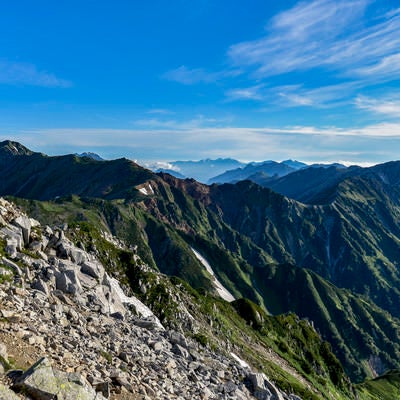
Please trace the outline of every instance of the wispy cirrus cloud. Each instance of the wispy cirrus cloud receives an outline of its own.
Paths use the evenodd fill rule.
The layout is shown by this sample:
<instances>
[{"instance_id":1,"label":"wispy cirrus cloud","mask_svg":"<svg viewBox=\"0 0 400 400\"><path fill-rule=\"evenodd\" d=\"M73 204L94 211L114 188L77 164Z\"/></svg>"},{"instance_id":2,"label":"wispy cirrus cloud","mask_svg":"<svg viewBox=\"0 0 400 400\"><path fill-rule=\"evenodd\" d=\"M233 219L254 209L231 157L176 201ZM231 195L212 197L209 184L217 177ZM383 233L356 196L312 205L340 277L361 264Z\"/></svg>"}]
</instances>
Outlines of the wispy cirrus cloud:
<instances>
[{"instance_id":1,"label":"wispy cirrus cloud","mask_svg":"<svg viewBox=\"0 0 400 400\"><path fill-rule=\"evenodd\" d=\"M398 33L400 26L400 15L396 13L386 14L379 18L371 25L365 26L360 23L367 7L372 2L369 0L316 0L309 2L301 2L291 9L278 14L268 23L266 35L262 38L232 45L228 51L228 56L233 64L238 67L246 67L257 77L265 77L298 71L303 71L319 68L324 68L346 76L353 77L365 76L385 71L390 63L398 60L400 37ZM400 71L396 70L396 76L400 77Z\"/></svg>"},{"instance_id":2,"label":"wispy cirrus cloud","mask_svg":"<svg viewBox=\"0 0 400 400\"><path fill-rule=\"evenodd\" d=\"M360 86L358 82L344 82L338 84L328 85L315 88L306 88L303 84L285 85L281 85L275 86L262 84L250 87L230 89L224 93L228 101L243 100L256 100L278 105L282 107L305 106L311 106L321 108L340 104L351 96Z\"/></svg>"},{"instance_id":3,"label":"wispy cirrus cloud","mask_svg":"<svg viewBox=\"0 0 400 400\"><path fill-rule=\"evenodd\" d=\"M255 85L255 86L240 88L236 88L228 90L224 93L228 101L241 100L261 100L266 97L262 90L265 86L266 85Z\"/></svg>"},{"instance_id":4,"label":"wispy cirrus cloud","mask_svg":"<svg viewBox=\"0 0 400 400\"><path fill-rule=\"evenodd\" d=\"M164 115L174 114L174 112L170 110L166 109L156 108L154 108L149 110L145 113L149 114Z\"/></svg>"},{"instance_id":5,"label":"wispy cirrus cloud","mask_svg":"<svg viewBox=\"0 0 400 400\"><path fill-rule=\"evenodd\" d=\"M210 83L216 81L220 75L219 73L208 72L204 69L200 68L190 69L183 65L175 69L168 71L162 76L163 78L171 81L175 81L186 85L190 85L200 83Z\"/></svg>"},{"instance_id":6,"label":"wispy cirrus cloud","mask_svg":"<svg viewBox=\"0 0 400 400\"><path fill-rule=\"evenodd\" d=\"M241 100L272 101L286 107L300 106L315 107L336 105L345 101L351 105L355 96L364 88L374 85L400 79L400 8L391 9L379 6L372 0L311 0L300 1L293 7L277 14L267 22L264 35L258 38L233 44L226 51L226 69L218 72L209 72L202 68L190 69L182 66L165 74L166 78L189 85L199 83L210 83L220 80L226 80L229 87L224 93L227 101ZM281 82L278 85L274 79L283 76L290 84L284 87ZM236 85L234 80L227 80L241 74L241 85ZM314 72L324 79L314 80Z\"/></svg>"},{"instance_id":7,"label":"wispy cirrus cloud","mask_svg":"<svg viewBox=\"0 0 400 400\"><path fill-rule=\"evenodd\" d=\"M72 86L72 82L57 77L53 74L46 71L38 70L35 65L27 63L4 61L0 61L0 84L15 85L23 85L47 87L57 87L64 88Z\"/></svg>"},{"instance_id":8,"label":"wispy cirrus cloud","mask_svg":"<svg viewBox=\"0 0 400 400\"><path fill-rule=\"evenodd\" d=\"M400 77L400 52L395 54L389 55L384 57L372 65L367 65L356 69L352 72L360 77L369 77L373 76L375 81L387 81L393 80ZM399 26L400 29L400 23Z\"/></svg>"},{"instance_id":9,"label":"wispy cirrus cloud","mask_svg":"<svg viewBox=\"0 0 400 400\"><path fill-rule=\"evenodd\" d=\"M279 86L272 88L269 94L271 98L273 95L277 103L282 106L313 106L319 108L342 104L347 99L361 86L356 82L344 82L338 84L322 86L315 88L308 88L301 85L295 85Z\"/></svg>"},{"instance_id":10,"label":"wispy cirrus cloud","mask_svg":"<svg viewBox=\"0 0 400 400\"><path fill-rule=\"evenodd\" d=\"M358 96L355 101L355 103L358 108L368 110L378 114L382 114L396 118L400 119L400 98L393 99L385 98L377 99L364 96Z\"/></svg>"},{"instance_id":11,"label":"wispy cirrus cloud","mask_svg":"<svg viewBox=\"0 0 400 400\"><path fill-rule=\"evenodd\" d=\"M187 85L191 85L201 83L214 83L223 79L236 77L243 73L239 68L231 67L225 68L227 69L212 72L207 70L203 68L189 68L184 65L179 67L168 71L162 75L162 78L167 80L174 81Z\"/></svg>"},{"instance_id":12,"label":"wispy cirrus cloud","mask_svg":"<svg viewBox=\"0 0 400 400\"><path fill-rule=\"evenodd\" d=\"M161 130L172 129L177 131L184 130L188 130L196 128L200 128L210 126L218 126L227 122L227 119L218 119L214 118L206 117L200 114L191 119L183 120L170 119L160 118L145 118L132 121L133 125L142 127L146 129L154 129Z\"/></svg>"}]
</instances>

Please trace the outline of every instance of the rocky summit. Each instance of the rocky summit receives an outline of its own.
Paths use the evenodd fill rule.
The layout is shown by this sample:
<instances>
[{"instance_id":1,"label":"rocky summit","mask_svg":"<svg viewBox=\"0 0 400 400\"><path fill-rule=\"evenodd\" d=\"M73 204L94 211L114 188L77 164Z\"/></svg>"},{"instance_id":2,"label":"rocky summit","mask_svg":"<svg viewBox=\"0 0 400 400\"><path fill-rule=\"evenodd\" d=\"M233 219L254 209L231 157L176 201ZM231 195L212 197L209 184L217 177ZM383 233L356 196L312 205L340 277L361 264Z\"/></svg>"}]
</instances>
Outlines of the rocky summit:
<instances>
[{"instance_id":1,"label":"rocky summit","mask_svg":"<svg viewBox=\"0 0 400 400\"><path fill-rule=\"evenodd\" d=\"M93 253L77 246L65 236L66 224L56 227L44 226L26 215L10 202L0 198L0 239L2 244L0 266L0 398L4 400L23 399L41 400L108 399L250 399L299 400L298 396L280 391L265 375L253 370L234 353L231 358L221 351L205 347L178 331L165 328L151 310L108 273L106 268ZM119 246L124 244L105 234L106 239ZM136 254L137 259L143 268L147 267Z\"/></svg>"}]
</instances>

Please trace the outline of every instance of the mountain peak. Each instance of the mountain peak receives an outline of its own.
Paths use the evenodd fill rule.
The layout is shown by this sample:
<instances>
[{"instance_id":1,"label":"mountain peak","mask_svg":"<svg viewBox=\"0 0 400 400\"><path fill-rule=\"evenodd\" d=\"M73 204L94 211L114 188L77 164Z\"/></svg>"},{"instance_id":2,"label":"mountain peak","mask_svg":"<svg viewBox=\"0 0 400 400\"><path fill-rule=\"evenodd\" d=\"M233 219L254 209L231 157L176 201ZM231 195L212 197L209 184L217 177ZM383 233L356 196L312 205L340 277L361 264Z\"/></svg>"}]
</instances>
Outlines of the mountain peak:
<instances>
[{"instance_id":1,"label":"mountain peak","mask_svg":"<svg viewBox=\"0 0 400 400\"><path fill-rule=\"evenodd\" d=\"M5 155L10 156L31 155L33 154L33 152L18 142L7 140L0 142L0 154L1 156Z\"/></svg>"},{"instance_id":2,"label":"mountain peak","mask_svg":"<svg viewBox=\"0 0 400 400\"><path fill-rule=\"evenodd\" d=\"M85 157L98 161L104 161L104 159L102 157L95 153L91 152L85 152L78 154L79 153L75 153L75 155L81 158Z\"/></svg>"}]
</instances>

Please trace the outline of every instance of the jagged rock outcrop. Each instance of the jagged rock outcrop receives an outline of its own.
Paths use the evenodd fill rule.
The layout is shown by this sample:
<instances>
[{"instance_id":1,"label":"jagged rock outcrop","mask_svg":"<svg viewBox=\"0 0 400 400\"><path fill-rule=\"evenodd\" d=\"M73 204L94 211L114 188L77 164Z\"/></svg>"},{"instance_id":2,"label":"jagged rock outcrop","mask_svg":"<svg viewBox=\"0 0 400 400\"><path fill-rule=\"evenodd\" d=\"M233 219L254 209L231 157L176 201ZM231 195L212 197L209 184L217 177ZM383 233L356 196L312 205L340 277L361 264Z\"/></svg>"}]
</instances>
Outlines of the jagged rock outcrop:
<instances>
[{"instance_id":1,"label":"jagged rock outcrop","mask_svg":"<svg viewBox=\"0 0 400 400\"><path fill-rule=\"evenodd\" d=\"M66 237L62 228L41 227L39 223L29 218L7 201L0 199L0 235L5 251L0 263L0 360L9 377L0 374L0 399L69 400L76 399L99 400L104 398L161 399L249 399L260 398L269 400L296 399L291 395L282 394L264 375L259 379L249 368L226 356L202 347L196 342L178 332L166 329L148 308L136 298L125 293L117 280L109 275L102 264L93 255L76 246ZM24 372L16 370L8 361L9 353L32 366Z\"/></svg>"}]
</instances>

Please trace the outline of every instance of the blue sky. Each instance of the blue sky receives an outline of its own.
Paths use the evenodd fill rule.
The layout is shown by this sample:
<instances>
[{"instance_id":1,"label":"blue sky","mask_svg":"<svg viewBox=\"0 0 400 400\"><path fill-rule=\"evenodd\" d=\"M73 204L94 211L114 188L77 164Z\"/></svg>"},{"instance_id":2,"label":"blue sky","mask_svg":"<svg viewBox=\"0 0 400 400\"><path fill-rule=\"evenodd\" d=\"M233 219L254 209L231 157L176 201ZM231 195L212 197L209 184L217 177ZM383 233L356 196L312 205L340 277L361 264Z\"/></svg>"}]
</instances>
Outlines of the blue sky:
<instances>
[{"instance_id":1,"label":"blue sky","mask_svg":"<svg viewBox=\"0 0 400 400\"><path fill-rule=\"evenodd\" d=\"M245 161L293 158L308 162L333 161L367 164L399 159L400 143L400 3L389 0L320 0L298 1L218 0L88 1L15 1L1 3L0 22L0 138L18 140L31 149L53 155L93 150L106 158L126 157L144 162L230 157Z\"/></svg>"}]
</instances>

